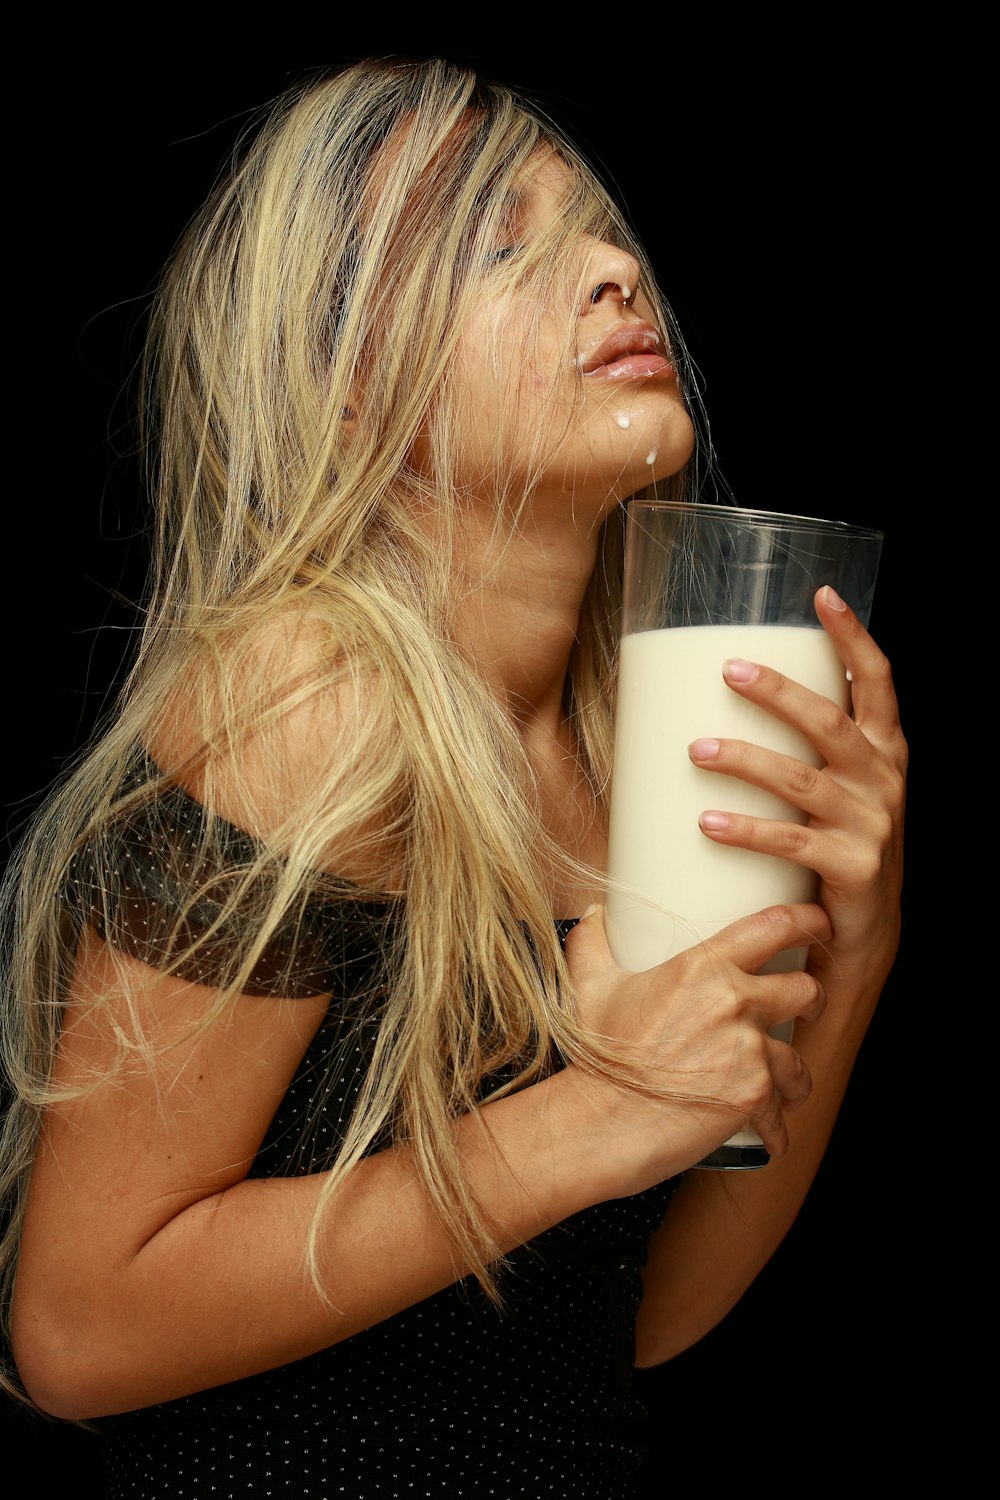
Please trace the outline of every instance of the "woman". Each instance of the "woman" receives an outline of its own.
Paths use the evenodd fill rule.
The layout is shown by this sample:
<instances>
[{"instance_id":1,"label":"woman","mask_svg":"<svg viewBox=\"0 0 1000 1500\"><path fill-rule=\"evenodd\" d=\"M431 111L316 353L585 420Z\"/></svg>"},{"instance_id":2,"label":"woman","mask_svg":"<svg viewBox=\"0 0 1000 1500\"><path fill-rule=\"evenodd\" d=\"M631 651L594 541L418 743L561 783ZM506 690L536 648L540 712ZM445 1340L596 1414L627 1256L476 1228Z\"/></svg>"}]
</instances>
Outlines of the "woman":
<instances>
[{"instance_id":1,"label":"woman","mask_svg":"<svg viewBox=\"0 0 1000 1500\"><path fill-rule=\"evenodd\" d=\"M643 490L697 494L695 413L678 336L639 247L574 149L516 98L452 65L367 62L284 95L186 235L162 281L148 343L158 525L154 580L141 651L114 717L49 800L9 877L8 1067L17 1090L2 1155L13 1211L4 1251L14 1385L59 1418L101 1421L114 1493L462 1493L624 1496L641 1457L630 1437L629 1372L685 1350L724 1317L778 1245L808 1191L897 944L904 753L886 661L848 609L821 589L816 610L853 678L853 719L762 665L726 669L730 688L806 731L825 763L818 775L747 745L695 746L697 764L787 793L810 817L804 830L732 819L704 836L797 860L821 874L820 905L764 911L648 974L621 972L609 957L601 917L621 573L622 502ZM744 1123L756 1127L774 1158L766 1171L727 1178L688 1170ZM807 933L814 947L806 974L758 976L754 970ZM795 1048L766 1034L796 1018Z\"/></svg>"}]
</instances>

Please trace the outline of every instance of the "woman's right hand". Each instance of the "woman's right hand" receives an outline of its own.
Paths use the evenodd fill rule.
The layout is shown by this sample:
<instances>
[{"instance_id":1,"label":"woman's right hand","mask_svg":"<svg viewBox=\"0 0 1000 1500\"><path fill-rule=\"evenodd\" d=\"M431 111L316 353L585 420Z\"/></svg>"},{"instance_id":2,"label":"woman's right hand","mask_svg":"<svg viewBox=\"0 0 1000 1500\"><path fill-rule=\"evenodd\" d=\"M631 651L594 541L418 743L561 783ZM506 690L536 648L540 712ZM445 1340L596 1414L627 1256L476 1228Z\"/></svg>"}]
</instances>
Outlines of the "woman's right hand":
<instances>
[{"instance_id":1,"label":"woman's right hand","mask_svg":"<svg viewBox=\"0 0 1000 1500\"><path fill-rule=\"evenodd\" d=\"M214 993L120 955L86 931L67 1005L58 1069L73 1096L49 1110L31 1182L14 1308L16 1358L28 1389L43 1408L66 1419L93 1418L169 1400L297 1360L372 1326L469 1274L420 1179L411 1146L373 1152L348 1171L316 1233L317 1272L325 1297L304 1273L306 1249L327 1173L258 1179L248 1173L268 1126L327 1010L327 997L289 1000L243 996L212 1026L202 1024ZM610 958L599 917L589 917L569 934L568 949L581 1017L627 1049L630 1090L571 1066L455 1121L456 1143L494 1239L488 1253L505 1253L595 1203L638 1191L688 1168L750 1119L775 1154L784 1149L782 1109L808 1093L809 1080L793 1049L766 1037L766 1028L794 1016L816 1016L822 1004L816 981L802 974L756 976L751 972L782 948L827 938L830 925L820 909L803 907L766 911L732 926L711 943L640 975L622 971ZM110 1067L125 1043L121 1068Z\"/></svg>"},{"instance_id":2,"label":"woman's right hand","mask_svg":"<svg viewBox=\"0 0 1000 1500\"><path fill-rule=\"evenodd\" d=\"M616 1129L617 1196L637 1192L695 1164L740 1129L755 1128L771 1156L783 1156L789 1145L783 1110L802 1104L812 1088L809 1071L794 1046L767 1035L772 1028L793 1020L808 1022L817 1020L827 1002L818 981L804 972L758 974L759 968L784 949L828 941L832 928L823 908L813 905L773 906L729 925L713 937L644 972L625 971L613 959L606 939L602 908L593 908L567 936L566 952L579 1018L591 1030L622 1049L626 1088L576 1069L580 1087L597 1092Z\"/></svg>"}]
</instances>

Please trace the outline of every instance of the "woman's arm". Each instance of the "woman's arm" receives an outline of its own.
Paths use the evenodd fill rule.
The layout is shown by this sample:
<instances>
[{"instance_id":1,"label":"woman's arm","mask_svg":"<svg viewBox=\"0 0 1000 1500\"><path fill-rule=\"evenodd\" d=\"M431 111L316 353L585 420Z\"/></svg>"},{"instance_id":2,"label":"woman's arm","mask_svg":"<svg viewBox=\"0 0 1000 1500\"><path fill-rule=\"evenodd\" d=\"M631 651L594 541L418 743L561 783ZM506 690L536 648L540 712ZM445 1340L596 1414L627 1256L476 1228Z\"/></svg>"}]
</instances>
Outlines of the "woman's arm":
<instances>
[{"instance_id":1,"label":"woman's arm","mask_svg":"<svg viewBox=\"0 0 1000 1500\"><path fill-rule=\"evenodd\" d=\"M645 1291L637 1323L637 1365L656 1365L684 1351L715 1327L737 1302L774 1253L794 1221L811 1186L829 1141L864 1029L882 984L859 986L846 1005L835 993L820 1021L796 1026L795 1044L814 1082L808 1099L788 1113L789 1149L783 1157L774 1157L764 1169L746 1172L689 1171L675 1190L666 1219L652 1239L643 1278Z\"/></svg>"},{"instance_id":2,"label":"woman's arm","mask_svg":"<svg viewBox=\"0 0 1000 1500\"><path fill-rule=\"evenodd\" d=\"M50 1107L31 1184L14 1304L14 1351L25 1386L44 1409L67 1418L88 1418L158 1402L234 1380L316 1352L439 1291L471 1270L457 1259L422 1190L408 1149L380 1152L354 1167L321 1224L318 1271L328 1296L314 1290L304 1259L308 1233L325 1177L248 1179L247 1171L327 1002L240 997L224 1020L200 1026L212 995L113 952L91 932L81 946L58 1066L58 1082L85 1087L104 1072L122 1039L135 1049L132 1062L75 1101ZM642 1189L685 1168L733 1128L730 1112L639 1100L572 1067L455 1123L469 1179L504 1251L513 1248L590 1204ZM744 1004L731 998L741 970L700 952L676 966L673 986L660 979L656 1012L667 994L687 1017L719 990L714 1042L701 1044L709 1092L726 1093L739 1113L756 1113L746 1101L795 1096L807 1083L795 1066L778 1086L768 1071L758 1028L747 1027ZM732 951L749 967L802 940L802 920L826 921L814 907L749 919L732 930ZM803 975L770 982L779 998L766 1006L761 1023L773 1025L802 1010ZM619 1010L642 1013L644 976L625 976ZM729 1066L734 1036L752 1033L747 1065L736 1078ZM771 1120L759 1122L777 1150ZM765 982L741 975L755 994ZM689 1044L673 1047L676 1068Z\"/></svg>"},{"instance_id":3,"label":"woman's arm","mask_svg":"<svg viewBox=\"0 0 1000 1500\"><path fill-rule=\"evenodd\" d=\"M101 1076L121 1039L134 1046L142 1030L148 1044L120 1074L74 1101L49 1108L31 1186L14 1302L14 1345L21 1376L40 1406L64 1417L91 1417L160 1401L260 1371L314 1352L412 1304L465 1274L429 1208L406 1150L384 1152L357 1165L324 1222L319 1270L330 1299L325 1304L310 1282L305 1257L308 1232L325 1175L250 1180L246 1173L304 1051L322 1020L327 998L284 1001L241 996L226 1018L198 1031L212 992L168 977L112 951L89 931L83 938L56 1080L71 1087ZM470 1175L507 1249L585 1205L581 1173L554 1171L555 1139L574 1140L559 1110L559 1090L540 1085L521 1099L488 1107L492 1142L470 1118L459 1126ZM129 978L130 1004L122 996L122 969Z\"/></svg>"},{"instance_id":4,"label":"woman's arm","mask_svg":"<svg viewBox=\"0 0 1000 1500\"><path fill-rule=\"evenodd\" d=\"M468 1274L425 1196L409 1149L381 1152L351 1170L321 1223L317 1268L326 1297L316 1291L306 1266L306 1244L325 1177L251 1179L246 1176L276 1108L323 1016L325 1000L240 998L221 1023L200 1027L213 993L122 957L89 933L81 946L58 1065L60 1081L86 1090L78 1100L50 1108L31 1184L14 1304L15 1354L26 1385L41 1406L63 1417L92 1417L166 1400L303 1357L384 1319ZM590 964L590 1020L626 1048L639 1090L632 1093L574 1067L455 1122L472 1189L501 1248L510 1250L590 1204L639 1191L682 1171L751 1120L776 1158L787 1148L784 1108L809 1094L809 1074L794 1049L769 1039L767 1030L795 1017L818 1018L824 1006L823 983L810 974L759 975L755 972L781 949L830 940L830 921L818 906L760 912L646 975L609 968L590 943L597 924L583 922L567 940L576 980ZM94 1088L122 1040L134 1050L128 1067ZM254 783L243 767L233 788ZM239 821L240 805L221 811Z\"/></svg>"}]
</instances>

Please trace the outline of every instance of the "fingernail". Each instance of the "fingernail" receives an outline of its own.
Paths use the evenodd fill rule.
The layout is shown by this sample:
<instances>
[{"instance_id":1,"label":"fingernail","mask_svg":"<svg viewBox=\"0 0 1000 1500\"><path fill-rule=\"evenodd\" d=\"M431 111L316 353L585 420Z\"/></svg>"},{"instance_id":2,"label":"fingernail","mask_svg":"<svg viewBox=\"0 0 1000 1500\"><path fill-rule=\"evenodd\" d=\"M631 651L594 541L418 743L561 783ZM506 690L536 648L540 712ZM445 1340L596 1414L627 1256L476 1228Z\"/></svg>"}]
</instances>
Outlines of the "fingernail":
<instances>
[{"instance_id":1,"label":"fingernail","mask_svg":"<svg viewBox=\"0 0 1000 1500\"><path fill-rule=\"evenodd\" d=\"M717 756L720 746L720 740L711 738L704 738L694 741L689 747L689 755L696 760L709 760Z\"/></svg>"},{"instance_id":2,"label":"fingernail","mask_svg":"<svg viewBox=\"0 0 1000 1500\"><path fill-rule=\"evenodd\" d=\"M710 831L721 831L727 829L730 821L727 814L716 811L706 811L699 816L699 825L702 829Z\"/></svg>"},{"instance_id":3,"label":"fingernail","mask_svg":"<svg viewBox=\"0 0 1000 1500\"><path fill-rule=\"evenodd\" d=\"M827 585L824 590L825 594L825 601L831 609L841 612L846 610L847 605L835 590L831 586Z\"/></svg>"},{"instance_id":4,"label":"fingernail","mask_svg":"<svg viewBox=\"0 0 1000 1500\"><path fill-rule=\"evenodd\" d=\"M583 921L595 914L598 910L598 906L595 904L590 904L581 914L580 921Z\"/></svg>"},{"instance_id":5,"label":"fingernail","mask_svg":"<svg viewBox=\"0 0 1000 1500\"><path fill-rule=\"evenodd\" d=\"M756 665L741 659L729 659L724 663L723 670L724 675L728 680L739 683L749 683L757 677L759 669Z\"/></svg>"}]
</instances>

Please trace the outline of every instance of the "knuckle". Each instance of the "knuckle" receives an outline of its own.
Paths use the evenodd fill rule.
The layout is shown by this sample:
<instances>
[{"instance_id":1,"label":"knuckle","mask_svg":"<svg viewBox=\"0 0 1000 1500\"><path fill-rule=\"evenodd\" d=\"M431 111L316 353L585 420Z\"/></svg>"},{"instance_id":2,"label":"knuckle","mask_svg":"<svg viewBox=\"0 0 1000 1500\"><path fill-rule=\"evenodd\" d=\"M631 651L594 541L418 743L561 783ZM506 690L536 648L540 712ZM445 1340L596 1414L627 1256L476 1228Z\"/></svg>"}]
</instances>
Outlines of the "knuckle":
<instances>
[{"instance_id":1,"label":"knuckle","mask_svg":"<svg viewBox=\"0 0 1000 1500\"><path fill-rule=\"evenodd\" d=\"M754 1008L748 994L736 984L731 982L726 986L725 1000L727 1007L741 1023L747 1018L753 1015Z\"/></svg>"},{"instance_id":2,"label":"knuckle","mask_svg":"<svg viewBox=\"0 0 1000 1500\"><path fill-rule=\"evenodd\" d=\"M808 831L803 825L797 824L777 825L773 832L773 840L776 853L794 856L805 852L808 841Z\"/></svg>"},{"instance_id":3,"label":"knuckle","mask_svg":"<svg viewBox=\"0 0 1000 1500\"><path fill-rule=\"evenodd\" d=\"M802 970L797 976L799 993L798 1002L803 1010L812 1009L822 1000L823 993L821 985L817 979Z\"/></svg>"},{"instance_id":4,"label":"knuckle","mask_svg":"<svg viewBox=\"0 0 1000 1500\"><path fill-rule=\"evenodd\" d=\"M790 905L780 904L764 909L759 915L762 925L775 935L784 935L793 920L793 911Z\"/></svg>"},{"instance_id":5,"label":"knuckle","mask_svg":"<svg viewBox=\"0 0 1000 1500\"><path fill-rule=\"evenodd\" d=\"M793 760L788 767L788 777L791 788L794 792L808 794L814 793L819 786L820 778L820 772L817 768L802 761Z\"/></svg>"},{"instance_id":6,"label":"knuckle","mask_svg":"<svg viewBox=\"0 0 1000 1500\"><path fill-rule=\"evenodd\" d=\"M874 665L874 675L880 687L894 691L893 682L893 673L891 661L885 654L880 651Z\"/></svg>"},{"instance_id":7,"label":"knuckle","mask_svg":"<svg viewBox=\"0 0 1000 1500\"><path fill-rule=\"evenodd\" d=\"M817 716L818 726L826 738L832 741L847 740L857 733L857 726L852 716L828 700L819 710Z\"/></svg>"},{"instance_id":8,"label":"knuckle","mask_svg":"<svg viewBox=\"0 0 1000 1500\"><path fill-rule=\"evenodd\" d=\"M766 1116L774 1106L775 1090L773 1081L769 1073L759 1077L745 1102L749 1113L754 1117L759 1118Z\"/></svg>"},{"instance_id":9,"label":"knuckle","mask_svg":"<svg viewBox=\"0 0 1000 1500\"><path fill-rule=\"evenodd\" d=\"M896 819L888 808L881 808L877 814L874 835L874 841L877 847L886 847L892 840L895 827Z\"/></svg>"},{"instance_id":10,"label":"knuckle","mask_svg":"<svg viewBox=\"0 0 1000 1500\"><path fill-rule=\"evenodd\" d=\"M855 856L857 873L863 883L870 884L877 880L883 868L883 860L882 851L885 845L882 841L872 841L864 844L856 852Z\"/></svg>"},{"instance_id":11,"label":"knuckle","mask_svg":"<svg viewBox=\"0 0 1000 1500\"><path fill-rule=\"evenodd\" d=\"M726 739L722 745L722 754L729 770L747 765L756 748L747 742L737 739Z\"/></svg>"},{"instance_id":12,"label":"knuckle","mask_svg":"<svg viewBox=\"0 0 1000 1500\"><path fill-rule=\"evenodd\" d=\"M905 771L904 767L904 773L897 774L893 779L885 798L885 806L887 814L887 819L890 829L896 820L902 815L905 805L906 792Z\"/></svg>"},{"instance_id":13,"label":"knuckle","mask_svg":"<svg viewBox=\"0 0 1000 1500\"><path fill-rule=\"evenodd\" d=\"M788 695L794 685L787 677L773 669L761 667L761 679L768 687L773 697L777 700Z\"/></svg>"}]
</instances>

